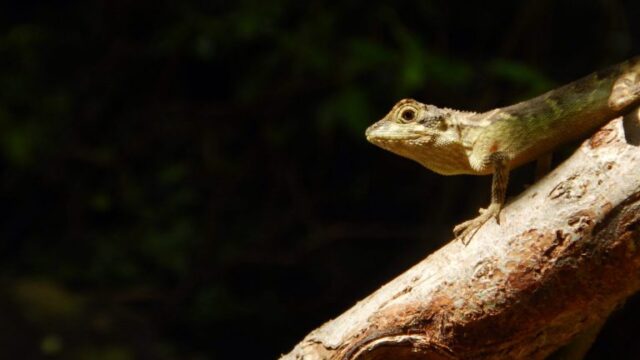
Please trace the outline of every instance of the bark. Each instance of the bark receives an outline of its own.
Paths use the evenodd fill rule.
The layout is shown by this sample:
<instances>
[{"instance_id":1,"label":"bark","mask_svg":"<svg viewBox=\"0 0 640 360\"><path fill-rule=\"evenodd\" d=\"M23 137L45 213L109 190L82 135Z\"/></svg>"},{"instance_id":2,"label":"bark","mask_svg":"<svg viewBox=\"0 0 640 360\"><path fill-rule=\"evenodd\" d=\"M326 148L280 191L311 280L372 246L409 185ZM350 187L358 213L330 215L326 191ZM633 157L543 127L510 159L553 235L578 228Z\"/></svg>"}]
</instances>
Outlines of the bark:
<instances>
[{"instance_id":1,"label":"bark","mask_svg":"<svg viewBox=\"0 0 640 360\"><path fill-rule=\"evenodd\" d=\"M629 296L640 288L640 137L638 133L638 110L624 118L615 119L585 142L574 155L551 173L508 204L501 214L501 224L491 221L483 226L467 247L458 241L451 242L375 292L335 319L314 330L283 359L542 359L577 336L597 327Z\"/></svg>"}]
</instances>

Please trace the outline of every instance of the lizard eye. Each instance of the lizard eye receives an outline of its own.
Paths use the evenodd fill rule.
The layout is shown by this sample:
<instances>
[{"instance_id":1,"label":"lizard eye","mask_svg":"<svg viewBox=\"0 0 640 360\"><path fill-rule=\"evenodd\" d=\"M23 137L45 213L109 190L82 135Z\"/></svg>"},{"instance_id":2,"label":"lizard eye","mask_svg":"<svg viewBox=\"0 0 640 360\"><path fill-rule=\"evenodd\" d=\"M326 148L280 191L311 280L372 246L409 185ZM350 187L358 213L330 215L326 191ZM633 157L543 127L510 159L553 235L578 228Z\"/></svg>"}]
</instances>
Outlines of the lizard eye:
<instances>
[{"instance_id":1,"label":"lizard eye","mask_svg":"<svg viewBox=\"0 0 640 360\"><path fill-rule=\"evenodd\" d=\"M411 109L406 109L401 112L401 118L406 122L414 121L416 114L415 110Z\"/></svg>"}]
</instances>

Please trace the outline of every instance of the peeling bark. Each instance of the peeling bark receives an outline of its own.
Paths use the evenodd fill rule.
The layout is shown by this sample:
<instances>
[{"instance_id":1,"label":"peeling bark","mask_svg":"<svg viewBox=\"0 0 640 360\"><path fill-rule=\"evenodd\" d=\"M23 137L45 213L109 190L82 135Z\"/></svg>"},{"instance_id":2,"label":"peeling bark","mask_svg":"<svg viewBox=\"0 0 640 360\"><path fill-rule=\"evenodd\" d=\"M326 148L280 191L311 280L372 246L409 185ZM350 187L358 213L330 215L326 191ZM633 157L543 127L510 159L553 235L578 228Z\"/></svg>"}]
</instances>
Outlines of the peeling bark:
<instances>
[{"instance_id":1,"label":"peeling bark","mask_svg":"<svg viewBox=\"0 0 640 360\"><path fill-rule=\"evenodd\" d=\"M459 242L451 242L366 298L337 318L326 323L311 333L282 359L542 359L583 332L598 325L629 296L640 288L640 152L637 127L639 111L635 111L622 119L615 119L584 143L574 155L551 173L508 204L502 213L500 226L493 221L484 225L467 247Z\"/></svg>"}]
</instances>

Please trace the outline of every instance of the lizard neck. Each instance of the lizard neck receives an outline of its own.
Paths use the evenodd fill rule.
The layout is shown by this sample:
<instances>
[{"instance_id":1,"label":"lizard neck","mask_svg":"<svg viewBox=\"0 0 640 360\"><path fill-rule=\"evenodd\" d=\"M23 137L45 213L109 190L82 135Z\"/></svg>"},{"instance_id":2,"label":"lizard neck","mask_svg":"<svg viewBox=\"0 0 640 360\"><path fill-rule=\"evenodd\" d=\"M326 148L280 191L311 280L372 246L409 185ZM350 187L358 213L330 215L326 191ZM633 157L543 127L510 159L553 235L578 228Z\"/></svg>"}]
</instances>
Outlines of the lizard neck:
<instances>
[{"instance_id":1,"label":"lizard neck","mask_svg":"<svg viewBox=\"0 0 640 360\"><path fill-rule=\"evenodd\" d=\"M407 143L400 147L393 149L389 147L387 149L400 155L416 161L425 167L437 173L444 175L471 174L475 174L469 164L467 152L461 142L456 141L454 142L441 143L436 145L432 144L423 144L417 143L413 144Z\"/></svg>"}]
</instances>

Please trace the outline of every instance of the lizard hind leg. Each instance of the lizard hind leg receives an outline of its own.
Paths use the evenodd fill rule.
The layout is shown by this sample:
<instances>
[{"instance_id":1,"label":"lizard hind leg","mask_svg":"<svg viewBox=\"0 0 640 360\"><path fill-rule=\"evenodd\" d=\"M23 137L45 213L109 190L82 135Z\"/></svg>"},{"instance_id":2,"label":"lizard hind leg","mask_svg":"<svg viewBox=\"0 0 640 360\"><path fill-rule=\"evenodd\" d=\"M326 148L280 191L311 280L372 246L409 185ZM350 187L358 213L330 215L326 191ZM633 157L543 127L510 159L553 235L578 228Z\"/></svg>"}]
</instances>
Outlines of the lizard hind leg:
<instances>
[{"instance_id":1,"label":"lizard hind leg","mask_svg":"<svg viewBox=\"0 0 640 360\"><path fill-rule=\"evenodd\" d=\"M543 155L536 160L535 177L536 182L545 176L545 175L549 173L551 169L552 159L553 154L550 152Z\"/></svg>"},{"instance_id":2,"label":"lizard hind leg","mask_svg":"<svg viewBox=\"0 0 640 360\"><path fill-rule=\"evenodd\" d=\"M640 73L633 71L622 75L615 82L613 86L608 100L608 104L610 108L616 111L620 111L631 105L640 101Z\"/></svg>"}]
</instances>

